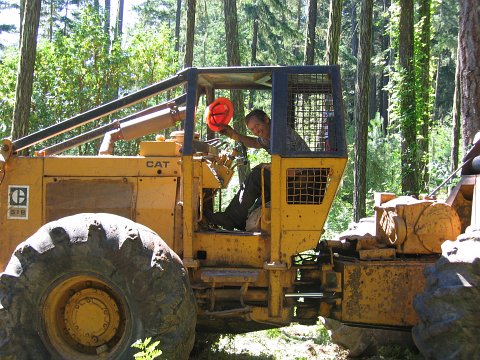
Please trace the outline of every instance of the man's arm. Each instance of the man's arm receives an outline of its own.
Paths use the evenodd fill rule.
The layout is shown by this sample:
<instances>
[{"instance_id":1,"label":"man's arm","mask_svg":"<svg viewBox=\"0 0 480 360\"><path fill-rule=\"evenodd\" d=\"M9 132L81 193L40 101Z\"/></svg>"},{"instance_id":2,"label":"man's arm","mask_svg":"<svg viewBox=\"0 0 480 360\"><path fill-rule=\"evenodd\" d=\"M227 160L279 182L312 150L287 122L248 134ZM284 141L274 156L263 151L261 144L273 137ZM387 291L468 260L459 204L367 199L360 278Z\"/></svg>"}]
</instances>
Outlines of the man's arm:
<instances>
[{"instance_id":1,"label":"man's arm","mask_svg":"<svg viewBox=\"0 0 480 360\"><path fill-rule=\"evenodd\" d=\"M239 141L243 143L246 147L259 149L261 146L256 137L252 137L245 135L241 134L236 131L231 127L229 125L225 125L222 130L218 131L222 134L236 141Z\"/></svg>"}]
</instances>

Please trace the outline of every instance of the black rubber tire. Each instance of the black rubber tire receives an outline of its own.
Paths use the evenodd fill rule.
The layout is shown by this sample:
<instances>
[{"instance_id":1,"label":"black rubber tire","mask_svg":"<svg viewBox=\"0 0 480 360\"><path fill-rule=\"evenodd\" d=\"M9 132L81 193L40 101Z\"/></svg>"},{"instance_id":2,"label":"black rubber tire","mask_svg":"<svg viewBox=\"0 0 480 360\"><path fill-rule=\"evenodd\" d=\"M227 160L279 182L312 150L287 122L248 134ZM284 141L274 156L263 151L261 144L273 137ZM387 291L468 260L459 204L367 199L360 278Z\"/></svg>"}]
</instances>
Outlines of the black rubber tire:
<instances>
[{"instance_id":1,"label":"black rubber tire","mask_svg":"<svg viewBox=\"0 0 480 360\"><path fill-rule=\"evenodd\" d=\"M442 257L431 267L425 269L426 285L424 292L416 296L413 305L419 316L420 320L419 324L413 328L413 338L420 352L428 359L480 359L480 344L478 340L480 332L480 318L479 314L480 294L480 231L476 230L460 235L456 241L446 241L442 246Z\"/></svg>"},{"instance_id":2,"label":"black rubber tire","mask_svg":"<svg viewBox=\"0 0 480 360\"><path fill-rule=\"evenodd\" d=\"M108 214L78 214L49 223L40 228L36 233L17 247L5 271L0 277L0 359L56 359L63 358L49 342L42 316L42 306L53 283L82 273L100 279L116 290L129 312L121 338L105 359L131 359L138 350L130 347L135 340L150 337L155 341L159 339L162 358L187 360L194 343L196 319L196 304L189 282L187 272L178 256L150 229L119 216ZM80 356L71 358L93 359L97 356Z\"/></svg>"}]
</instances>

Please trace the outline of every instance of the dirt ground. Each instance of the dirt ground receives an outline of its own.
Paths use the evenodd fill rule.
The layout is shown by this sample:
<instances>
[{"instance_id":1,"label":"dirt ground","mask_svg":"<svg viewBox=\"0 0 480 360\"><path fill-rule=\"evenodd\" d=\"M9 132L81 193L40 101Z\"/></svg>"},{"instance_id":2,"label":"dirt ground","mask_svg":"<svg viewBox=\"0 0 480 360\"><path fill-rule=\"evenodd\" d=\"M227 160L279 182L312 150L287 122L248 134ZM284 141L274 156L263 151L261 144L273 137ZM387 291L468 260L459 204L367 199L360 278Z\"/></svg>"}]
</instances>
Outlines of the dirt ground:
<instances>
[{"instance_id":1,"label":"dirt ground","mask_svg":"<svg viewBox=\"0 0 480 360\"><path fill-rule=\"evenodd\" d=\"M261 331L239 335L223 335L219 341L199 354L193 355L189 360L213 360L232 359L255 360L283 360L298 359L304 360L317 359L328 360L332 359L339 360L349 359L348 351L332 343L330 333L320 324L312 326L294 325L284 328ZM379 348L376 353L358 358L364 360L392 360L396 359L419 360L424 358L409 349L393 346Z\"/></svg>"}]
</instances>

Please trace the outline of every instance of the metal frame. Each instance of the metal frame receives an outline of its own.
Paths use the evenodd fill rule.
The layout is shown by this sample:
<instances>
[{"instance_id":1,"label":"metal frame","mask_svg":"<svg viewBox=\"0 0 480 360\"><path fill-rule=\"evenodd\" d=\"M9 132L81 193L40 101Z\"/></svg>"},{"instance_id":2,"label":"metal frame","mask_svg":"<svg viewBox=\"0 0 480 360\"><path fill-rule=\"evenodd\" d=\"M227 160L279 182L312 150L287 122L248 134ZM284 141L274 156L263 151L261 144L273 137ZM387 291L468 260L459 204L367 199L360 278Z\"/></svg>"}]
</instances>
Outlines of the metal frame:
<instances>
[{"instance_id":1,"label":"metal frame","mask_svg":"<svg viewBox=\"0 0 480 360\"><path fill-rule=\"evenodd\" d=\"M344 113L340 81L340 72L338 66L261 66L257 67L190 68L184 69L172 77L70 118L12 142L13 153L30 147L36 144L130 106L175 87L186 85L186 94L172 100L176 106L186 101L187 111L184 129L185 131L184 155L193 155L193 138L195 119L195 111L199 94L207 94L217 89L229 90L233 89L256 90L272 91L272 126L271 131L272 153L288 157L306 157L306 153L287 153L284 140L286 131L288 90L287 92L288 74L328 74L331 78L334 109L337 123L335 136L339 140L338 147L335 151L321 152L309 152L307 157L346 157L346 149L344 129ZM82 134L39 151L39 155L53 155L83 143L100 137L107 132L118 127L119 123L144 114L146 110L99 127ZM171 102L166 102L155 107L163 107Z\"/></svg>"}]
</instances>

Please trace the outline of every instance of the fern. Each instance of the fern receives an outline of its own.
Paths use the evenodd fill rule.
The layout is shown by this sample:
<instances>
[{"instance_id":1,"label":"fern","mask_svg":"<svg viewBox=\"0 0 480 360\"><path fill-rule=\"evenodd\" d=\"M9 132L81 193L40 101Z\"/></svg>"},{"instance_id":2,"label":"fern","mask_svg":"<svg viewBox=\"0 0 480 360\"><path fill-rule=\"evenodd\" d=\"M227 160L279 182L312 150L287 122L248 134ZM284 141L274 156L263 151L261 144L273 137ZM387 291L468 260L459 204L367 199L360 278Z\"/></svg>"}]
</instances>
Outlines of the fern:
<instances>
[{"instance_id":1,"label":"fern","mask_svg":"<svg viewBox=\"0 0 480 360\"><path fill-rule=\"evenodd\" d=\"M142 340L138 340L130 346L137 349L141 350L134 355L134 360L152 360L158 358L162 353L161 349L160 351L157 347L160 343L160 341L156 341L151 343L151 337Z\"/></svg>"}]
</instances>

